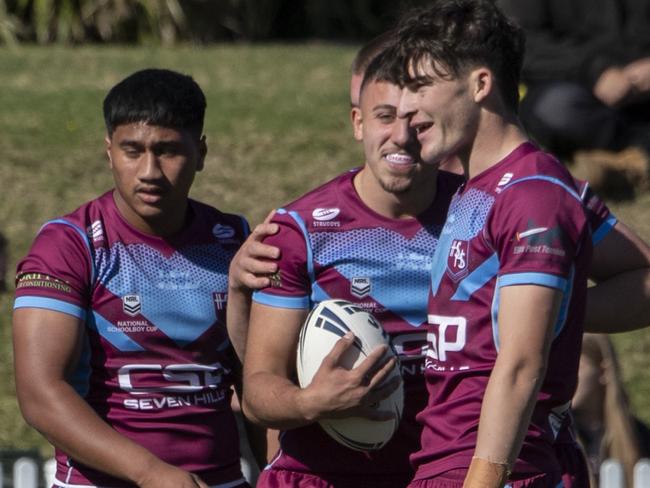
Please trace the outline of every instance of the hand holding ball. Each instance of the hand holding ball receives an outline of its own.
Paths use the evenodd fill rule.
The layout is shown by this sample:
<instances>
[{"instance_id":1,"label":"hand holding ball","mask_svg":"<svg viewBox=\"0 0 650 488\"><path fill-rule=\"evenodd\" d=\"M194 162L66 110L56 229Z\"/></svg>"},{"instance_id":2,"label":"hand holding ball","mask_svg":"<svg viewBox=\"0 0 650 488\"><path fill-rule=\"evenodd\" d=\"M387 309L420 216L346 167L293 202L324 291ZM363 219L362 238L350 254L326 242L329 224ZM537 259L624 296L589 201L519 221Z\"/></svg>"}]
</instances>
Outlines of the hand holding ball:
<instances>
[{"instance_id":1,"label":"hand holding ball","mask_svg":"<svg viewBox=\"0 0 650 488\"><path fill-rule=\"evenodd\" d=\"M342 300L326 300L317 305L309 315L300 333L297 355L297 368L299 384L303 389L311 384L323 361L342 337L349 332L354 333L354 341L344 352L339 360L339 365L348 370L358 367L377 347L384 345L389 346L379 362L383 364L396 354L390 346L389 338L377 320L368 312L349 302ZM356 450L373 450L382 448L390 439L398 427L403 407L403 391L398 362L381 384L384 385L399 377L399 385L391 394L371 406L374 410L394 412L389 420L373 420L361 417L327 418L319 420L320 425L332 437L343 445Z\"/></svg>"}]
</instances>

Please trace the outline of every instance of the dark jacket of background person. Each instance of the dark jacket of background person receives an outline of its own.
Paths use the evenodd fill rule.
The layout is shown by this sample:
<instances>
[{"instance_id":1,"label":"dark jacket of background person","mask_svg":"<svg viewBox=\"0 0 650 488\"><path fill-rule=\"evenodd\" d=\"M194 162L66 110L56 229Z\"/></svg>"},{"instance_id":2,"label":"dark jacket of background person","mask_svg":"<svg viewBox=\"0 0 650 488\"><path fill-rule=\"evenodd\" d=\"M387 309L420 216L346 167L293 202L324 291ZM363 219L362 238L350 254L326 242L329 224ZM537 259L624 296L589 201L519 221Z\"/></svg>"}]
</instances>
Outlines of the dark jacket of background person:
<instances>
[{"instance_id":1,"label":"dark jacket of background person","mask_svg":"<svg viewBox=\"0 0 650 488\"><path fill-rule=\"evenodd\" d=\"M627 79L613 81L611 70L596 84L609 68L626 69L631 62L650 58L650 0L497 0L502 9L522 26L526 33L526 54L522 76L526 90L520 109L521 119L531 136L547 149L564 159L572 159L578 150L603 150L619 152L632 147L643 149L634 162L643 172L647 164L647 153L650 147L650 94L647 89L636 86ZM617 155L605 155L612 158Z\"/></svg>"},{"instance_id":2,"label":"dark jacket of background person","mask_svg":"<svg viewBox=\"0 0 650 488\"><path fill-rule=\"evenodd\" d=\"M526 55L522 78L525 83L536 83L554 80L572 80L591 87L606 68L615 65L625 64L645 56L650 56L650 0L498 0L504 11L516 19L526 31Z\"/></svg>"}]
</instances>

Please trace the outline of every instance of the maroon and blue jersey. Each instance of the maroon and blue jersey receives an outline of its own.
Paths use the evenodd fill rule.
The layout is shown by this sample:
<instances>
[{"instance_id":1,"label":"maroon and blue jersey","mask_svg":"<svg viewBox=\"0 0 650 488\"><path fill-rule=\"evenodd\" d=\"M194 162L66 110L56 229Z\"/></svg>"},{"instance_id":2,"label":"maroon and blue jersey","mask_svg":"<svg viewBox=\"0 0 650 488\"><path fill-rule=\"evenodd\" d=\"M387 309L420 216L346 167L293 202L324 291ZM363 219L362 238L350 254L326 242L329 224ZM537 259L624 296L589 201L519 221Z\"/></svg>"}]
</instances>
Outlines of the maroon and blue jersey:
<instances>
[{"instance_id":1,"label":"maroon and blue jersey","mask_svg":"<svg viewBox=\"0 0 650 488\"><path fill-rule=\"evenodd\" d=\"M460 177L443 172L439 173L436 197L431 206L418 217L398 220L385 217L368 208L359 198L353 186L353 179L359 170L353 170L334 179L276 212L273 221L280 225L280 231L264 241L281 249L281 261L272 286L254 294L254 301L268 306L309 310L321 301L332 298L348 300L373 313L382 323L399 355L405 390L405 408L399 430L385 447L377 451L359 452L347 448L331 439L317 423L281 433L281 450L267 469L286 470L313 474L329 480L342 480L352 486L405 486L413 472L408 459L409 454L418 448L420 428L415 421L415 414L424 407L427 395L422 375L426 333L424 329L430 274L431 251L436 247L451 197L462 181Z\"/></svg>"},{"instance_id":2,"label":"maroon and blue jersey","mask_svg":"<svg viewBox=\"0 0 650 488\"><path fill-rule=\"evenodd\" d=\"M240 467L237 426L230 407L231 392L237 369L237 362L227 335L225 320L229 263L248 232L248 224L241 217L224 213L196 201L189 200L188 223L180 233L165 239L140 233L124 220L114 202L111 191L66 216L46 223L39 232L28 254L18 265L15 308L38 308L69 314L84 323L83 347L76 371L68 381L102 419L118 432L146 448L166 462L197 474L209 484L225 488L244 485ZM56 485L118 487L131 485L79 463L57 449Z\"/></svg>"},{"instance_id":3,"label":"maroon and blue jersey","mask_svg":"<svg viewBox=\"0 0 650 488\"><path fill-rule=\"evenodd\" d=\"M595 248L611 231L618 221L616 217L602 200L595 194L587 181L574 179L574 183L577 191L582 201L591 231L592 235L592 243Z\"/></svg>"},{"instance_id":4,"label":"maroon and blue jersey","mask_svg":"<svg viewBox=\"0 0 650 488\"><path fill-rule=\"evenodd\" d=\"M450 470L468 468L476 443L482 399L499 350L499 291L504 286L533 285L555 288L563 294L548 361L548 367L522 448L514 467L515 475L545 473L559 482L563 469L555 455L554 442L576 386L588 275L592 246L591 226L604 236L615 222L603 205L590 200L586 186L579 187L560 162L528 143L520 146L500 162L468 181L454 197L433 259L430 297L428 307L428 346L425 364L425 378L430 397L426 408L417 418L424 425L421 450L411 457L417 471L415 479L430 478Z\"/></svg>"}]
</instances>

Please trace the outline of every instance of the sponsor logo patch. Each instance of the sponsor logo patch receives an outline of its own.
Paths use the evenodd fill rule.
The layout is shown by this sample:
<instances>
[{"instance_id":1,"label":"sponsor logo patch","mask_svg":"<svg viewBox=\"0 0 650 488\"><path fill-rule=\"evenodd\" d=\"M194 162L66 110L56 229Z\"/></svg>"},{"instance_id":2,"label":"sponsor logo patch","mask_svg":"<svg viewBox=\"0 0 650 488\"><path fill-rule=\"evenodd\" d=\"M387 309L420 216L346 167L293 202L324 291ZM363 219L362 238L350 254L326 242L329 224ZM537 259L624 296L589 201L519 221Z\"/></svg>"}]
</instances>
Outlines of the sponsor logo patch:
<instances>
[{"instance_id":1,"label":"sponsor logo patch","mask_svg":"<svg viewBox=\"0 0 650 488\"><path fill-rule=\"evenodd\" d=\"M511 240L516 243L513 250L513 254L533 253L546 254L550 254L558 256L566 256L567 238L561 226L549 227L536 225L532 220L527 223L527 227L524 231L517 232Z\"/></svg>"},{"instance_id":2,"label":"sponsor logo patch","mask_svg":"<svg viewBox=\"0 0 650 488\"><path fill-rule=\"evenodd\" d=\"M92 223L87 229L87 233L91 238L94 243L104 241L103 227L101 221L97 220Z\"/></svg>"},{"instance_id":3,"label":"sponsor logo patch","mask_svg":"<svg viewBox=\"0 0 650 488\"><path fill-rule=\"evenodd\" d=\"M34 287L35 288L47 288L66 293L72 293L72 287L63 281L45 274L39 273L26 273L17 277L17 283L16 288Z\"/></svg>"},{"instance_id":4,"label":"sponsor logo patch","mask_svg":"<svg viewBox=\"0 0 650 488\"><path fill-rule=\"evenodd\" d=\"M134 316L138 315L141 311L142 305L140 296L136 294L130 294L122 297L123 309L124 313L130 316Z\"/></svg>"},{"instance_id":5,"label":"sponsor logo patch","mask_svg":"<svg viewBox=\"0 0 650 488\"><path fill-rule=\"evenodd\" d=\"M216 224L212 230L213 235L218 239L229 239L235 236L235 231L233 227L221 224Z\"/></svg>"},{"instance_id":6,"label":"sponsor logo patch","mask_svg":"<svg viewBox=\"0 0 650 488\"><path fill-rule=\"evenodd\" d=\"M340 212L340 208L317 208L313 210L312 215L313 218L318 221L330 221L337 217Z\"/></svg>"},{"instance_id":7,"label":"sponsor logo patch","mask_svg":"<svg viewBox=\"0 0 650 488\"><path fill-rule=\"evenodd\" d=\"M276 272L270 275L269 274L270 283L271 287L276 288L281 288L282 286L281 270L277 270Z\"/></svg>"},{"instance_id":8,"label":"sponsor logo patch","mask_svg":"<svg viewBox=\"0 0 650 488\"><path fill-rule=\"evenodd\" d=\"M369 278L365 277L357 277L352 279L351 284L351 294L358 298L362 298L366 297L370 294L371 290L371 282Z\"/></svg>"},{"instance_id":9,"label":"sponsor logo patch","mask_svg":"<svg viewBox=\"0 0 650 488\"><path fill-rule=\"evenodd\" d=\"M518 232L516 233L516 237L517 241L519 241L527 237L528 237L546 232L548 229L548 227L539 227L530 229L527 230L522 232Z\"/></svg>"}]
</instances>

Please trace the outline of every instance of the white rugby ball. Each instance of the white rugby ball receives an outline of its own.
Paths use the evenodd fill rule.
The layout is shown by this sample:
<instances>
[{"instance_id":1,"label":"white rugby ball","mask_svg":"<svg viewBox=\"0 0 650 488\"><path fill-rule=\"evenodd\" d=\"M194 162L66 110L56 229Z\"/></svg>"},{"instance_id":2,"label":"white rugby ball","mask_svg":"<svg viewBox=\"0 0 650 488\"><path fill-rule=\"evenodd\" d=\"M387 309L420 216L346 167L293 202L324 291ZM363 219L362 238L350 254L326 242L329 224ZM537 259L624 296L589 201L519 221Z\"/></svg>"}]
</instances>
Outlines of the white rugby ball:
<instances>
[{"instance_id":1,"label":"white rugby ball","mask_svg":"<svg viewBox=\"0 0 650 488\"><path fill-rule=\"evenodd\" d=\"M346 352L342 359L342 365L349 369L358 365L378 346L390 343L389 337L372 314L350 302L342 300L325 300L317 305L308 316L301 330L297 354L297 370L300 387L307 387L324 359L339 339L349 331L353 332L355 336L354 344ZM356 417L340 419L324 419L318 422L329 435L342 444L352 449L362 451L379 449L387 443L398 428L403 408L403 384L400 380L400 386L388 397L377 404L375 408L396 412L393 420L377 421ZM396 375L401 377L398 363L385 381L389 381ZM385 357L396 356L393 349L389 346Z\"/></svg>"}]
</instances>

